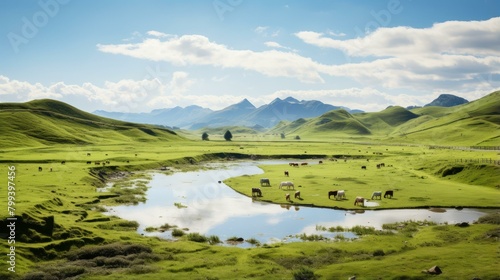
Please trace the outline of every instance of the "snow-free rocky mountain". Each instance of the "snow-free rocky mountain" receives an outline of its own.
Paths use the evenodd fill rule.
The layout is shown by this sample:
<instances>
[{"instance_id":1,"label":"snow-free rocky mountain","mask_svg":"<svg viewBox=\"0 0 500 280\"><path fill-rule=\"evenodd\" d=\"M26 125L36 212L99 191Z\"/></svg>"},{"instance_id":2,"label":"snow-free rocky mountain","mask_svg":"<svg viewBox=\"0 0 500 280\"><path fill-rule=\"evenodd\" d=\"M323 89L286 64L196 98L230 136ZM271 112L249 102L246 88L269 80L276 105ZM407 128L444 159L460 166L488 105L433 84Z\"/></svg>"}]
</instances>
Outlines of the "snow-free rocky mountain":
<instances>
[{"instance_id":1,"label":"snow-free rocky mountain","mask_svg":"<svg viewBox=\"0 0 500 280\"><path fill-rule=\"evenodd\" d=\"M351 113L362 112L358 110L351 110L347 108L323 103L315 100L304 100L300 101L292 97L288 97L284 99L276 98L270 103L257 108L252 103L245 99L238 103L229 106L221 110L214 111L210 109L194 105L183 108L179 107L153 110L149 113L131 113L109 112L100 110L93 113L97 115L110 118L132 122L162 125L170 127L177 127L189 129L198 129L204 127L214 127L239 125L248 127L259 126L266 128L272 127L281 121L292 121L301 118L309 118L319 116L329 111L342 108Z\"/></svg>"}]
</instances>

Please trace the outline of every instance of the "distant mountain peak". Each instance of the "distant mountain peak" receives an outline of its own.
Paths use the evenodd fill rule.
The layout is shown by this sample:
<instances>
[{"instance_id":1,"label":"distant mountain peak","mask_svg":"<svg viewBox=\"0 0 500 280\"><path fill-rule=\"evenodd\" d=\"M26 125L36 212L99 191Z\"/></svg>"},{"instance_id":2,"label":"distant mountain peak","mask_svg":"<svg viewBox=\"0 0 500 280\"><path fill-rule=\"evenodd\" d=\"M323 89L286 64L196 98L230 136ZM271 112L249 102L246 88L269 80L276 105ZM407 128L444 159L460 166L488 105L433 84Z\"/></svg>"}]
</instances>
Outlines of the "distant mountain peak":
<instances>
[{"instance_id":1,"label":"distant mountain peak","mask_svg":"<svg viewBox=\"0 0 500 280\"><path fill-rule=\"evenodd\" d=\"M236 107L241 108L255 109L256 108L249 100L245 98L246 99L244 99L238 103L235 104Z\"/></svg>"},{"instance_id":2,"label":"distant mountain peak","mask_svg":"<svg viewBox=\"0 0 500 280\"><path fill-rule=\"evenodd\" d=\"M290 96L291 97L284 98L286 99L282 100L290 103L299 103L300 101Z\"/></svg>"},{"instance_id":3,"label":"distant mountain peak","mask_svg":"<svg viewBox=\"0 0 500 280\"><path fill-rule=\"evenodd\" d=\"M424 107L430 106L451 107L463 104L470 102L469 101L461 97L456 96L451 94L441 94L441 95L430 103L425 105Z\"/></svg>"}]
</instances>

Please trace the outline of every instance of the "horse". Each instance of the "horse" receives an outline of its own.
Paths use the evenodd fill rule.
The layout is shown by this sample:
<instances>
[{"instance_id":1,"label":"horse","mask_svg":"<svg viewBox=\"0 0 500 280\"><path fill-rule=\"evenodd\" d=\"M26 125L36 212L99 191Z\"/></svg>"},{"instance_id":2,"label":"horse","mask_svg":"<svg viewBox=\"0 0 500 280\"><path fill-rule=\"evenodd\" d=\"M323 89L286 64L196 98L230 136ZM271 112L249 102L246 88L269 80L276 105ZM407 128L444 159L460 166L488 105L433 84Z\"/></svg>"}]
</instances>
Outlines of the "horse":
<instances>
[{"instance_id":1,"label":"horse","mask_svg":"<svg viewBox=\"0 0 500 280\"><path fill-rule=\"evenodd\" d=\"M293 182L287 181L282 181L279 186L280 190L281 188L286 186L288 190L291 186L292 189L294 189L294 185Z\"/></svg>"},{"instance_id":2,"label":"horse","mask_svg":"<svg viewBox=\"0 0 500 280\"><path fill-rule=\"evenodd\" d=\"M346 198L345 195L345 191L343 190L339 190L337 193L336 200L344 199Z\"/></svg>"},{"instance_id":3,"label":"horse","mask_svg":"<svg viewBox=\"0 0 500 280\"><path fill-rule=\"evenodd\" d=\"M289 173L286 169L284 172L284 176L289 177Z\"/></svg>"},{"instance_id":4,"label":"horse","mask_svg":"<svg viewBox=\"0 0 500 280\"><path fill-rule=\"evenodd\" d=\"M261 189L259 188L252 188L252 198L253 196L257 196L261 197L262 195Z\"/></svg>"},{"instance_id":5,"label":"horse","mask_svg":"<svg viewBox=\"0 0 500 280\"><path fill-rule=\"evenodd\" d=\"M382 192L380 191L374 191L372 194L371 200L372 199L379 197L377 198L381 199L382 197Z\"/></svg>"},{"instance_id":6,"label":"horse","mask_svg":"<svg viewBox=\"0 0 500 280\"><path fill-rule=\"evenodd\" d=\"M361 203L362 206L364 206L364 198L362 197L356 197L354 203L354 205L358 205L356 204Z\"/></svg>"},{"instance_id":7,"label":"horse","mask_svg":"<svg viewBox=\"0 0 500 280\"><path fill-rule=\"evenodd\" d=\"M42 167L38 167L38 171L41 172L43 170Z\"/></svg>"},{"instance_id":8,"label":"horse","mask_svg":"<svg viewBox=\"0 0 500 280\"><path fill-rule=\"evenodd\" d=\"M393 190L387 190L386 192L385 190L384 197L385 198L390 196L391 199L393 196Z\"/></svg>"},{"instance_id":9,"label":"horse","mask_svg":"<svg viewBox=\"0 0 500 280\"><path fill-rule=\"evenodd\" d=\"M286 196L285 197L286 201L290 201L290 194L288 193L284 195Z\"/></svg>"},{"instance_id":10,"label":"horse","mask_svg":"<svg viewBox=\"0 0 500 280\"><path fill-rule=\"evenodd\" d=\"M330 191L329 190L328 195L329 200L331 196L333 195L335 199L336 198L338 191L339 190L332 190L334 191Z\"/></svg>"},{"instance_id":11,"label":"horse","mask_svg":"<svg viewBox=\"0 0 500 280\"><path fill-rule=\"evenodd\" d=\"M300 195L300 191L296 191L294 195L294 198L297 199L297 198L300 199L301 198Z\"/></svg>"},{"instance_id":12,"label":"horse","mask_svg":"<svg viewBox=\"0 0 500 280\"><path fill-rule=\"evenodd\" d=\"M366 166L361 166L361 169L366 170L367 169Z\"/></svg>"},{"instance_id":13,"label":"horse","mask_svg":"<svg viewBox=\"0 0 500 280\"><path fill-rule=\"evenodd\" d=\"M261 178L260 181L261 186L268 185L266 186L270 186L270 180L267 178Z\"/></svg>"}]
</instances>

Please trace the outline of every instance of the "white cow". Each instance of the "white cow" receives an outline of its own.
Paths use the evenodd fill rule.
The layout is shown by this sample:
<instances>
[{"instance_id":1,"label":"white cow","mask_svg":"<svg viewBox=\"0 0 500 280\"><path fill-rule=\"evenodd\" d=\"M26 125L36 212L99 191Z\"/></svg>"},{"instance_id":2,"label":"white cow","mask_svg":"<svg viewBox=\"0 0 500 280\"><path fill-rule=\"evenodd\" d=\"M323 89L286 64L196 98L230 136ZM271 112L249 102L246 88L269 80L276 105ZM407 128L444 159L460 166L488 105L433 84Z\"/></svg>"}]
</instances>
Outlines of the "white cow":
<instances>
[{"instance_id":1,"label":"white cow","mask_svg":"<svg viewBox=\"0 0 500 280\"><path fill-rule=\"evenodd\" d=\"M335 197L337 201L338 200L344 199L346 198L345 196L345 192L344 190L340 190L337 192L337 196Z\"/></svg>"},{"instance_id":2,"label":"white cow","mask_svg":"<svg viewBox=\"0 0 500 280\"><path fill-rule=\"evenodd\" d=\"M279 188L287 187L287 189L291 188L294 189L294 185L293 182L287 181L282 181L279 186Z\"/></svg>"}]
</instances>

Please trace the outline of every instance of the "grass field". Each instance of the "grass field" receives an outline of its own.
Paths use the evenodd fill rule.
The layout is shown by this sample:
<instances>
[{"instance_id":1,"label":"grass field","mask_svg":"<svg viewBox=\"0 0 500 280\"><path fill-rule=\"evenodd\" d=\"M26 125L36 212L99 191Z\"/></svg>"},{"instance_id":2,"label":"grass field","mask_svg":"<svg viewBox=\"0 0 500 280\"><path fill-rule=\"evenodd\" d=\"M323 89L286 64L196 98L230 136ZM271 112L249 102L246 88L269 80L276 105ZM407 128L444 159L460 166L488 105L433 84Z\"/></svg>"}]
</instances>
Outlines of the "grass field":
<instances>
[{"instance_id":1,"label":"grass field","mask_svg":"<svg viewBox=\"0 0 500 280\"><path fill-rule=\"evenodd\" d=\"M416 132L412 134L433 138L432 143L448 147L436 148L411 142L407 138L398 136L389 141L379 141L384 135L353 135L318 133L312 138L305 129L302 140L281 139L278 133L234 133L233 141L221 141L223 130L211 132L210 141L200 141L201 133L190 135L191 140L163 128L124 123L92 116L58 104L55 111L44 103L34 102L22 108L9 104L0 106L1 138L0 167L4 175L0 180L3 186L12 186L11 193L0 191L2 229L6 228L8 213L7 204L10 199L16 218L15 243L2 242L3 254L0 279L305 279L344 279L355 274L361 279L435 279L500 279L499 260L500 214L494 211L484 219L467 227L451 225L436 225L418 221L386 226L386 230L362 229L361 238L354 241L340 238L334 240L268 244L242 249L192 241L195 234L181 236L175 241L140 236L136 231L138 223L105 214L104 206L133 201L137 194L117 187L111 192L96 192L110 181L141 178L143 171L158 170L164 165L178 171L202 168L204 162L272 158L285 158L292 162L308 162L308 166L292 167L285 165L261 166L265 173L257 176L245 176L227 179L226 183L236 190L250 197L250 187L259 187L260 178L265 177L271 180L272 187L262 187L263 195L260 199L276 203L288 203L352 209L362 209L352 204L355 196L370 198L373 191L395 190L393 199L382 198L374 209L425 207L479 207L500 209L500 192L499 151L456 148L471 142L472 137L466 136L467 141L451 137L438 141L442 134ZM302 200L284 201L286 191L277 188L281 180L291 180L301 192ZM500 146L497 138L491 138L496 132L488 131L495 122L490 122L474 133L483 133L487 146ZM346 190L346 200L328 199L327 192L334 189ZM421 272L437 264L444 272L438 277ZM377 116L381 119L397 110L403 119L412 116L397 107ZM15 247L15 273L11 272L7 254L12 251L11 246ZM430 119L443 118L432 109L427 109ZM39 122L49 128L26 129ZM481 106L468 113L484 111L491 107ZM373 121L370 129L383 123ZM283 170L290 171L290 177L284 177ZM383 162L386 166L379 169L375 165Z\"/></svg>"}]
</instances>

